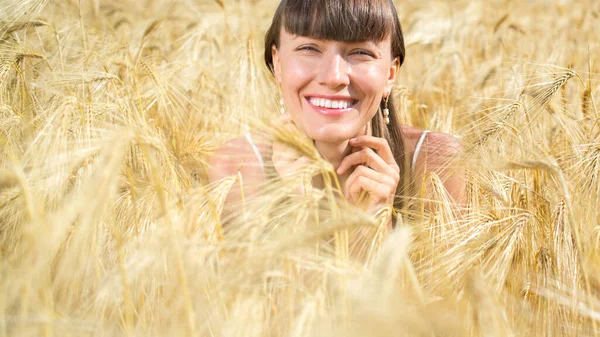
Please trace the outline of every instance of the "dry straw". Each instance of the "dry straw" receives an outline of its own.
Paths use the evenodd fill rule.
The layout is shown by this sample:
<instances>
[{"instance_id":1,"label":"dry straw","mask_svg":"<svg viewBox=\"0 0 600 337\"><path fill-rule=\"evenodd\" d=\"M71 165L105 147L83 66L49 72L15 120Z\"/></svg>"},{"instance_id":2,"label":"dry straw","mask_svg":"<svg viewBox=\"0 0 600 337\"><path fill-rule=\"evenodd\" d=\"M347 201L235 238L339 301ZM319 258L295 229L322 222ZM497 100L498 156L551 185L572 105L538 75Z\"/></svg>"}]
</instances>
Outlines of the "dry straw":
<instances>
[{"instance_id":1,"label":"dry straw","mask_svg":"<svg viewBox=\"0 0 600 337\"><path fill-rule=\"evenodd\" d=\"M598 93L597 31L600 9L598 1L497 1L489 4L469 1L397 2L407 39L407 59L395 89L400 120L407 124L451 133L462 141L462 156L435 164L443 172L465 171L468 179L466 205L454 205L443 187L444 175L426 174L400 212L394 233L386 230L388 209L373 217L342 199L332 166L321 158L309 139L278 124L277 90L261 61L261 39L278 1L102 1L0 1L0 336L436 336L597 335L600 305L598 272L600 253L600 123L596 101ZM291 175L257 182L237 173L215 182L209 179L211 156L230 139L245 145L244 133L249 131L260 146L280 142L311 159L309 165ZM313 176L325 181L324 190L310 187ZM275 171L267 159L266 172Z\"/></svg>"}]
</instances>

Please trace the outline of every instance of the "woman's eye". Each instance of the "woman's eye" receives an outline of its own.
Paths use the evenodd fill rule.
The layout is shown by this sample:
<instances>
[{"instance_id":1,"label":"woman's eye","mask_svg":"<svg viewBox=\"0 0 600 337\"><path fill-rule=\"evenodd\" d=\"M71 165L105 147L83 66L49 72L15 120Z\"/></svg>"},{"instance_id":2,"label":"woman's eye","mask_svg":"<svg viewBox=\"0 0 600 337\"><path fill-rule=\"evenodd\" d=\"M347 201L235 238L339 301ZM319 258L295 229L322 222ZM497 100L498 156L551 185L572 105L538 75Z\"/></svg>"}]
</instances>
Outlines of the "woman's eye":
<instances>
[{"instance_id":1,"label":"woman's eye","mask_svg":"<svg viewBox=\"0 0 600 337\"><path fill-rule=\"evenodd\" d=\"M302 46L297 49L299 51L318 51L315 47L311 46Z\"/></svg>"},{"instance_id":2,"label":"woman's eye","mask_svg":"<svg viewBox=\"0 0 600 337\"><path fill-rule=\"evenodd\" d=\"M351 53L353 54L361 56L366 56L373 57L375 56L371 53L367 51L363 50L358 50Z\"/></svg>"}]
</instances>

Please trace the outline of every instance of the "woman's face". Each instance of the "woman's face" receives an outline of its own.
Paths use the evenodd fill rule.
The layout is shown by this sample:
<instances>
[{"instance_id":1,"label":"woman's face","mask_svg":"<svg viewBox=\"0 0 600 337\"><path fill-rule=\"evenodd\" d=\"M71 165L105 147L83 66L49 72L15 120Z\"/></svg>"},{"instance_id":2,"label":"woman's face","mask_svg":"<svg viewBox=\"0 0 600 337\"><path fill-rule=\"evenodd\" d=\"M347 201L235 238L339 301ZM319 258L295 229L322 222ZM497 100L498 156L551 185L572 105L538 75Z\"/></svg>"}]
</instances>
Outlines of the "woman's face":
<instances>
[{"instance_id":1,"label":"woman's face","mask_svg":"<svg viewBox=\"0 0 600 337\"><path fill-rule=\"evenodd\" d=\"M285 107L296 125L312 139L325 142L342 142L358 135L366 133L365 127L377 111L382 98L387 96L390 92L398 70L397 59L391 60L391 42L389 37L380 42L371 41L352 43L318 39L293 35L282 29L280 36L280 45L272 50L275 77L282 91Z\"/></svg>"}]
</instances>

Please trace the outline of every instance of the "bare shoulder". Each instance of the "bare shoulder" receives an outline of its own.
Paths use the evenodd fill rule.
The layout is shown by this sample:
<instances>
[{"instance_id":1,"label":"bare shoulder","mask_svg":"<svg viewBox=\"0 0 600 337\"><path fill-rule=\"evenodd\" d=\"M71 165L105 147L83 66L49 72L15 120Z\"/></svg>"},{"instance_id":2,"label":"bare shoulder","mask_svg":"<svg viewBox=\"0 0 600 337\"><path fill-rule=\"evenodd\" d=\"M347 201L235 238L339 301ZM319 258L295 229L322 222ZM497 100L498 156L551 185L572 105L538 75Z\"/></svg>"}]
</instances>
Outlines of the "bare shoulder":
<instances>
[{"instance_id":1,"label":"bare shoulder","mask_svg":"<svg viewBox=\"0 0 600 337\"><path fill-rule=\"evenodd\" d=\"M257 178L262 177L264 166L264 158L268 157L269 149L268 144L263 137L255 134L250 134L234 138L226 142L216 150L209 160L209 178L211 182L219 180L225 177L240 173L245 177L250 177Z\"/></svg>"},{"instance_id":2,"label":"bare shoulder","mask_svg":"<svg viewBox=\"0 0 600 337\"><path fill-rule=\"evenodd\" d=\"M424 130L416 128L411 126L405 125L401 125L401 127L402 133L406 140L418 139L420 137Z\"/></svg>"},{"instance_id":3,"label":"bare shoulder","mask_svg":"<svg viewBox=\"0 0 600 337\"><path fill-rule=\"evenodd\" d=\"M461 155L462 149L459 140L452 135L440 132L428 132L424 138L420 149L419 150L417 161L418 163L424 160L431 161L438 161L442 159L450 159ZM402 126L402 131L405 142L405 147L407 154L413 156L419 141L423 137L424 130L408 126Z\"/></svg>"},{"instance_id":4,"label":"bare shoulder","mask_svg":"<svg viewBox=\"0 0 600 337\"><path fill-rule=\"evenodd\" d=\"M413 127L403 126L402 130L404 135L406 152L415 163L414 172L414 178L418 185L422 183L429 173L434 173L440 178L449 194L458 202L464 202L464 192L466 183L464 171L464 165L461 160L463 149L459 140L452 135L440 132L430 132L426 134L417 153L415 151L418 143L422 136L424 131Z\"/></svg>"},{"instance_id":5,"label":"bare shoulder","mask_svg":"<svg viewBox=\"0 0 600 337\"><path fill-rule=\"evenodd\" d=\"M455 159L460 156L462 152L462 148L461 144L458 139L453 136L452 135L440 132L431 132L428 133L424 142L426 142L428 146L424 149L431 159Z\"/></svg>"}]
</instances>

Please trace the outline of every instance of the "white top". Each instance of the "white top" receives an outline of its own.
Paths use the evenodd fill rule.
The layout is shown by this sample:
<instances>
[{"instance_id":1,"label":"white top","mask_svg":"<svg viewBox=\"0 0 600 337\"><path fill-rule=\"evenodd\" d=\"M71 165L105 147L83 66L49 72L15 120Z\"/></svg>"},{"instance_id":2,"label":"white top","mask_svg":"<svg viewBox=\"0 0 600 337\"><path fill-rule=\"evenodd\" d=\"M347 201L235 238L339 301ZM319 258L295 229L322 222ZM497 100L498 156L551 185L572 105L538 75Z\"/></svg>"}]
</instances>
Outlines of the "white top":
<instances>
[{"instance_id":1,"label":"white top","mask_svg":"<svg viewBox=\"0 0 600 337\"><path fill-rule=\"evenodd\" d=\"M428 133L430 133L430 131L428 130L424 130L418 141L414 151L412 160L411 165L411 176L414 176L414 172L419 153Z\"/></svg>"},{"instance_id":2,"label":"white top","mask_svg":"<svg viewBox=\"0 0 600 337\"><path fill-rule=\"evenodd\" d=\"M414 172L419 153L425 140L427 135L431 131L427 130L424 130L419 139L416 146L414 151L410 169L411 171L411 176L414 176ZM251 146L259 162L262 171L265 176L266 172L263 158L258 148L253 141L250 133L246 133L245 136L247 140Z\"/></svg>"},{"instance_id":3,"label":"white top","mask_svg":"<svg viewBox=\"0 0 600 337\"><path fill-rule=\"evenodd\" d=\"M266 172L263 158L258 148L253 141L250 133L246 133L245 136L247 140L251 146L259 162L262 171L264 176L266 176Z\"/></svg>"}]
</instances>

